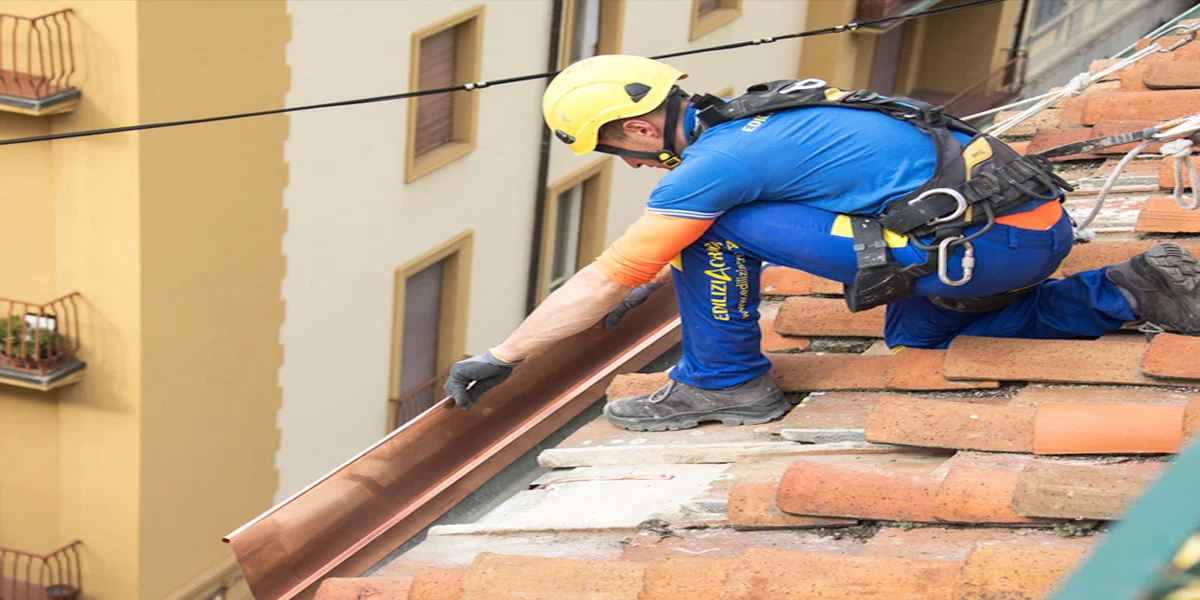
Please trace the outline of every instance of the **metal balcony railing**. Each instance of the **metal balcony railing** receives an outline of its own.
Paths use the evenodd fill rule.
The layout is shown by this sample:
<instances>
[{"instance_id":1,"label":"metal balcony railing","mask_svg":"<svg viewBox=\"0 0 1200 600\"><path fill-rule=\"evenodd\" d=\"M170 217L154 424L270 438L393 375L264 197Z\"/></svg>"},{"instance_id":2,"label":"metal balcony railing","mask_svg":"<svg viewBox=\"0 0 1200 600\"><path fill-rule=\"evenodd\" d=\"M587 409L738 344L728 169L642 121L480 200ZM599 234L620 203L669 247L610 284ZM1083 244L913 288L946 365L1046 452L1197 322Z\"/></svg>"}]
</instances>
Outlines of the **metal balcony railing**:
<instances>
[{"instance_id":1,"label":"metal balcony railing","mask_svg":"<svg viewBox=\"0 0 1200 600\"><path fill-rule=\"evenodd\" d=\"M71 78L76 73L75 48L71 23L72 9L65 9L34 18L0 14L0 109L34 115L51 114L70 110L78 100L81 92L72 85Z\"/></svg>"},{"instance_id":2,"label":"metal balcony railing","mask_svg":"<svg viewBox=\"0 0 1200 600\"><path fill-rule=\"evenodd\" d=\"M82 542L77 540L47 555L39 555L0 547L0 600L73 600L78 598L82 589L79 547Z\"/></svg>"},{"instance_id":3,"label":"metal balcony railing","mask_svg":"<svg viewBox=\"0 0 1200 600\"><path fill-rule=\"evenodd\" d=\"M75 357L80 342L78 308L77 301L81 296L77 291L43 304L36 304L15 300L0 298L0 377L9 374L26 374L45 385L50 383L52 379L68 370L75 371L83 366Z\"/></svg>"}]
</instances>

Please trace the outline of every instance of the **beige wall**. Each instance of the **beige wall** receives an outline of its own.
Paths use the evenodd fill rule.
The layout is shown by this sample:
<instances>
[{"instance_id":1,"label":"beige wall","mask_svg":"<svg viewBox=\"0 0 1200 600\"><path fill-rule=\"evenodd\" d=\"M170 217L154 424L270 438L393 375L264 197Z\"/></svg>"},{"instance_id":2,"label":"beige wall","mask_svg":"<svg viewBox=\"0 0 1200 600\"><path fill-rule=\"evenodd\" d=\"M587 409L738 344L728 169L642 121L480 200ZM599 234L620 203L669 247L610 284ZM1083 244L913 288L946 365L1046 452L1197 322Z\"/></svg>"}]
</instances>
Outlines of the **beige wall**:
<instances>
[{"instance_id":1,"label":"beige wall","mask_svg":"<svg viewBox=\"0 0 1200 600\"><path fill-rule=\"evenodd\" d=\"M230 556L220 537L269 507L278 482L272 459L279 442L274 418L281 399L276 377L283 357L278 338L283 312L279 285L285 271L280 241L284 230L283 191L288 176L283 156L289 117L281 115L142 133L139 167L140 187L143 392L139 567L140 598L160 599ZM146 2L138 3L140 123L282 107L290 80L284 52L290 33L290 17L282 0L258 0L254 2Z\"/></svg>"},{"instance_id":2,"label":"beige wall","mask_svg":"<svg viewBox=\"0 0 1200 600\"><path fill-rule=\"evenodd\" d=\"M919 71L916 77L916 88L940 91L958 91L972 86L1003 64L1003 60L997 61L999 48L1011 46L1015 11L1005 6L1014 3L999 3L927 17L928 21Z\"/></svg>"}]
</instances>

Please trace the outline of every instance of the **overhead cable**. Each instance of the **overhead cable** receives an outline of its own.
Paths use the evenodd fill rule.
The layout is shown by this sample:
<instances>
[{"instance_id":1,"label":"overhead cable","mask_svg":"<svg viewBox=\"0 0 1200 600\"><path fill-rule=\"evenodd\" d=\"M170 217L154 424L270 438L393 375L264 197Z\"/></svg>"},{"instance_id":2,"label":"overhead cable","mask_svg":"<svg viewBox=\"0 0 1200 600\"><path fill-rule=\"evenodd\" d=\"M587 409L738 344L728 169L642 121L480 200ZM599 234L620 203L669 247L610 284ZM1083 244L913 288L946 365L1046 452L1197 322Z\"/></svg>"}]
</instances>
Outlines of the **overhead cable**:
<instances>
[{"instance_id":1,"label":"overhead cable","mask_svg":"<svg viewBox=\"0 0 1200 600\"><path fill-rule=\"evenodd\" d=\"M68 139L233 120L328 108L367 104L464 91L472 91L507 84L552 77L559 72L554 71L432 89L308 105L191 119L161 122L0 140L0 146ZM663 59L756 46L785 40L852 31L865 27L911 20L931 15L997 3L1005 0L975 0L969 2L902 15L858 22L795 33L697 49L664 54L649 57L655 59Z\"/></svg>"}]
</instances>

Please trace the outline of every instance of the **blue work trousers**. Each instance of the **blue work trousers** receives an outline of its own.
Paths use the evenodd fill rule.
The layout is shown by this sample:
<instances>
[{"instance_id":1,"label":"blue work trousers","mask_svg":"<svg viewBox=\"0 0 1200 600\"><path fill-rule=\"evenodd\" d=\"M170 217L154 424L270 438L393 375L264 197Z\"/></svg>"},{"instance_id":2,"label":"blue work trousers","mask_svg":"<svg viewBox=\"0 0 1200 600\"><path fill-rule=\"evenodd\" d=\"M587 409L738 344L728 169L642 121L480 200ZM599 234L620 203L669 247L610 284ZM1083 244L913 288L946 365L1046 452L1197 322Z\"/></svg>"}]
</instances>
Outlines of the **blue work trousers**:
<instances>
[{"instance_id":1,"label":"blue work trousers","mask_svg":"<svg viewBox=\"0 0 1200 600\"><path fill-rule=\"evenodd\" d=\"M790 267L842 283L852 283L857 268L852 238L832 233L837 214L801 204L759 201L743 205L722 215L701 238L683 251L673 271L682 319L683 358L670 372L673 379L699 388L716 389L734 386L769 371L770 361L761 353L759 324L760 278L763 263ZM913 297L887 305L884 338L889 347L944 348L958 335L1053 339L1101 336L1137 318L1123 295L1104 275L1107 267L1047 281L1070 251L1074 236L1066 214L1048 230L1029 230L998 224L973 242L977 263L971 282L959 287L946 286L934 273L915 280ZM952 311L933 304L927 297L981 297L1030 286L1036 286L1007 307L985 313ZM926 262L926 252L909 243L889 250L894 260L903 265ZM949 261L949 277L960 278L963 250L960 246ZM968 235L982 226L966 229Z\"/></svg>"}]
</instances>

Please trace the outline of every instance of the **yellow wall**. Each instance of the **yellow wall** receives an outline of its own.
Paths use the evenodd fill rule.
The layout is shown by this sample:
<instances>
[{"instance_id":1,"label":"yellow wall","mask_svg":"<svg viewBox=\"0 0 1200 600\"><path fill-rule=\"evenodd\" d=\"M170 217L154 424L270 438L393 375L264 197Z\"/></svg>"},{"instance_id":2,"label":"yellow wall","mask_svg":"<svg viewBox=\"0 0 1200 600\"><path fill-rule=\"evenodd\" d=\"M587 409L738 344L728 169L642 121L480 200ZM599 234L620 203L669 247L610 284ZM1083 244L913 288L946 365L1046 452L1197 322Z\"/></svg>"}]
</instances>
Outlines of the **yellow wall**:
<instances>
[{"instance_id":1,"label":"yellow wall","mask_svg":"<svg viewBox=\"0 0 1200 600\"><path fill-rule=\"evenodd\" d=\"M823 79L831 85L849 88L854 87L855 69L858 53L858 47L862 42L853 34L832 34L805 38L800 45L800 68L797 76L803 78L813 77ZM839 25L852 21L855 13L855 1L808 0L804 29L809 30ZM865 52L862 56L864 62L868 63L868 73L871 54Z\"/></svg>"},{"instance_id":2,"label":"yellow wall","mask_svg":"<svg viewBox=\"0 0 1200 600\"><path fill-rule=\"evenodd\" d=\"M278 479L272 460L279 441L275 421L281 398L276 376L283 357L278 332L284 316L279 284L285 270L281 246L285 222L283 191L288 176L282 148L289 132L287 116L252 119L143 133L140 158L141 212L143 391L140 551L140 599L162 599L199 574L230 557L220 537L271 506ZM138 4L141 122L282 107L290 83L284 48L290 36L290 20L283 0L246 2L143 2Z\"/></svg>"},{"instance_id":3,"label":"yellow wall","mask_svg":"<svg viewBox=\"0 0 1200 600\"><path fill-rule=\"evenodd\" d=\"M926 31L919 69L916 76L916 89L954 92L968 88L986 77L1004 61L996 62L998 48L1010 46L1016 7L1007 10L1005 5L1018 3L999 3L926 17Z\"/></svg>"}]
</instances>

